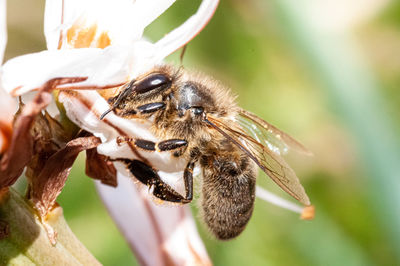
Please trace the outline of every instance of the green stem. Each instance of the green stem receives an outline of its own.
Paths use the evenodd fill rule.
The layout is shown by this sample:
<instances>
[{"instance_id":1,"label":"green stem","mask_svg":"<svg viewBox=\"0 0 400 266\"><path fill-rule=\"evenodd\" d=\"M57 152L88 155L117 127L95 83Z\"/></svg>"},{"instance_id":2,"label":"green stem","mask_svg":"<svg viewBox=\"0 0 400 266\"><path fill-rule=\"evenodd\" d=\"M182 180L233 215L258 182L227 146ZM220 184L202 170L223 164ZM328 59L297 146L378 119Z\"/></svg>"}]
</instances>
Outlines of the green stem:
<instances>
[{"instance_id":1,"label":"green stem","mask_svg":"<svg viewBox=\"0 0 400 266\"><path fill-rule=\"evenodd\" d=\"M0 265L101 265L90 253L76 237L69 228L63 216L61 207L56 207L47 215L46 220L47 225L54 229L57 234L57 242L53 246L44 225L37 216L34 210L27 201L23 198L14 190L11 187L10 190L0 192L0 220L4 223L8 224L9 229L7 235L0 240Z\"/></svg>"}]
</instances>

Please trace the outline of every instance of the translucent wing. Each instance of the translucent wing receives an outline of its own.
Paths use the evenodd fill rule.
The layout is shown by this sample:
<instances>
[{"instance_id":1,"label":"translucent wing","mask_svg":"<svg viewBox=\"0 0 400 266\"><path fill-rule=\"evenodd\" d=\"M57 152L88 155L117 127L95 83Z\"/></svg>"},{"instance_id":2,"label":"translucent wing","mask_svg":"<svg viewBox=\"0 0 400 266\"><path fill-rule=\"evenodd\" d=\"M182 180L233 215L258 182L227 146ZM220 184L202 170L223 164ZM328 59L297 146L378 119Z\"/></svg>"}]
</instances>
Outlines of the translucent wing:
<instances>
[{"instance_id":1,"label":"translucent wing","mask_svg":"<svg viewBox=\"0 0 400 266\"><path fill-rule=\"evenodd\" d=\"M279 129L250 112L242 109L240 109L238 113L237 120L241 127L246 131L258 142L264 145L277 154L280 155L286 154L290 149L302 154L307 155L312 155L312 152L307 149L303 145L287 134Z\"/></svg>"},{"instance_id":2,"label":"translucent wing","mask_svg":"<svg viewBox=\"0 0 400 266\"><path fill-rule=\"evenodd\" d=\"M298 178L295 173L280 155L274 152L255 139L250 136L241 128L239 124L233 123L227 125L218 119L211 116L209 116L206 120L210 125L243 151L277 184L285 191L304 205L311 205L308 197Z\"/></svg>"}]
</instances>

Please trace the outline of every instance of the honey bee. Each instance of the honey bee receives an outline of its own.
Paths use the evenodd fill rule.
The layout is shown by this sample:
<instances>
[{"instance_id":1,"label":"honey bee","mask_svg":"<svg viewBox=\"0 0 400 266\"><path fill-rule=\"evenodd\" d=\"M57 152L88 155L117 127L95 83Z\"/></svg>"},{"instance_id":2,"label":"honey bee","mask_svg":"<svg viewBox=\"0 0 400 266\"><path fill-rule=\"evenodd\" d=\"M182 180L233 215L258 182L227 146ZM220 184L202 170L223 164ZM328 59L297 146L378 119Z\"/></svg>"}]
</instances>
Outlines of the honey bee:
<instances>
[{"instance_id":1,"label":"honey bee","mask_svg":"<svg viewBox=\"0 0 400 266\"><path fill-rule=\"evenodd\" d=\"M100 116L102 120L109 112L114 111L118 116L130 119L145 119L151 121L151 132L161 141L157 143L142 139L123 138L119 141L131 142L139 149L156 152L171 152L173 156L183 158L187 163L183 175L185 195L180 194L170 186L161 180L155 168L140 160L123 160L129 170L137 180L150 187L154 196L164 201L180 203L189 203L193 198L193 172L195 165L201 166L202 174L202 197L201 202L203 218L210 231L219 239L226 240L236 237L244 230L252 214L255 197L256 178L259 167L277 184L286 192L305 205L309 206L310 202L294 171L289 167L280 154L289 148L308 154L308 150L291 137L255 115L238 107L229 91L218 82L198 73L191 73L166 64L155 68L122 87L117 95L108 99L111 108Z\"/></svg>"}]
</instances>

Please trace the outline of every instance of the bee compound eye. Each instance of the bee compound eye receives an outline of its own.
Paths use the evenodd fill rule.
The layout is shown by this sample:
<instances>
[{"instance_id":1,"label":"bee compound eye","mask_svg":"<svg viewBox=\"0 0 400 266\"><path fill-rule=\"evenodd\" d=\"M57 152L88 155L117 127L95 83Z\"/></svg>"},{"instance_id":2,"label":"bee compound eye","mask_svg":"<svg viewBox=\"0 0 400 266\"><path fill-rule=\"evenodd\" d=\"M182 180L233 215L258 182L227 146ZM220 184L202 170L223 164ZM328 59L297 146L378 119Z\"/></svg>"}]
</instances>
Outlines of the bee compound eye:
<instances>
[{"instance_id":1,"label":"bee compound eye","mask_svg":"<svg viewBox=\"0 0 400 266\"><path fill-rule=\"evenodd\" d=\"M139 93L137 94L142 94L155 89L160 88L166 88L170 86L171 82L170 78L163 74L157 73L153 74L151 74L143 79L139 81L135 85L134 92Z\"/></svg>"},{"instance_id":2,"label":"bee compound eye","mask_svg":"<svg viewBox=\"0 0 400 266\"><path fill-rule=\"evenodd\" d=\"M203 114L204 110L204 108L202 107L193 107L191 108L194 115L199 115Z\"/></svg>"}]
</instances>

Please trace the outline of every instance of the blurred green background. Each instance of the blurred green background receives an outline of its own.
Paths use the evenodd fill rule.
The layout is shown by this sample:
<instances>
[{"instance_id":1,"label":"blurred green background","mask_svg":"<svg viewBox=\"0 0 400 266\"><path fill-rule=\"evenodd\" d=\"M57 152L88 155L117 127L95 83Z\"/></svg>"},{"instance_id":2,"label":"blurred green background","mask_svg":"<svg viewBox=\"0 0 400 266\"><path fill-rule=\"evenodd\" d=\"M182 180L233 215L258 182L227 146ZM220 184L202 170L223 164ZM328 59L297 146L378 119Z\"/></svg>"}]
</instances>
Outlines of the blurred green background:
<instances>
[{"instance_id":1,"label":"blurred green background","mask_svg":"<svg viewBox=\"0 0 400 266\"><path fill-rule=\"evenodd\" d=\"M288 160L297 173L316 208L316 218L312 221L300 221L297 215L257 199L254 214L246 230L235 241L219 242L212 239L198 218L198 227L214 265L400 265L400 152L399 137L400 93L400 2L379 0L351 1L322 1L257 0L243 1L222 1L209 25L188 46L184 60L184 67L209 73L232 88L241 106L256 113L263 118L294 136L314 152L315 156L310 158L290 154ZM84 175L82 157L76 164L58 201L63 208L70 227L93 254L105 265L131 265L137 262L99 200L91 180ZM8 22L9 38L5 60L15 56L45 49L43 30L43 16L44 0L8 0ZM155 40L178 25L196 10L201 1L179 0L171 8L146 30L146 35ZM258 183L270 190L285 196L267 177L259 175ZM179 65L179 51L168 60ZM196 203L192 209L196 213Z\"/></svg>"}]
</instances>

